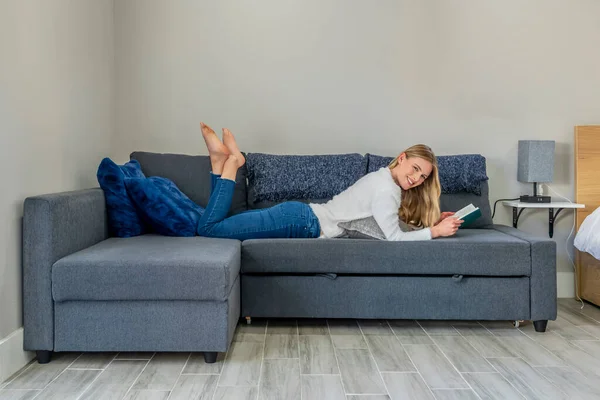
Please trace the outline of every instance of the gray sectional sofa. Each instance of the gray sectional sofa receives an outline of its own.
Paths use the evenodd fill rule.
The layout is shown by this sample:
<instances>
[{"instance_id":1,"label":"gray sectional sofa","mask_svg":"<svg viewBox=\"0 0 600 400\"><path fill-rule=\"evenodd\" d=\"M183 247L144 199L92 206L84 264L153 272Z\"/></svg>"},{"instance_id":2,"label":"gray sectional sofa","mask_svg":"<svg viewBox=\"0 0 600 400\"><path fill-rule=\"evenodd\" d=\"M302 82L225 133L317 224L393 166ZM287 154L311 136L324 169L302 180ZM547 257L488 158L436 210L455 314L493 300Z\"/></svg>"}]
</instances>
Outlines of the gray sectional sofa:
<instances>
[{"instance_id":1,"label":"gray sectional sofa","mask_svg":"<svg viewBox=\"0 0 600 400\"><path fill-rule=\"evenodd\" d=\"M442 211L456 210L471 202L482 209L483 216L468 228L459 230L456 236L429 241L391 242L350 238L334 239L265 239L244 241L195 237L169 237L150 234L129 238L109 237L104 193L100 188L28 197L24 202L23 242L24 350L36 351L40 363L50 362L52 352L83 351L89 352L118 351L204 352L206 362L214 362L218 353L228 350L239 318L247 317L496 320L533 320L537 331L544 331L548 320L556 320L556 246L554 241L533 236L511 227L492 223L487 181L481 181L481 195L470 193L441 194ZM139 161L145 176L162 176L170 179L196 203L205 206L210 194L210 163L207 156L134 152L130 157ZM250 165L239 170L230 215L272 205L270 201L258 201L252 178L269 171L252 171ZM364 173L369 172L370 155L364 155ZM295 200L324 202L327 198Z\"/></svg>"}]
</instances>

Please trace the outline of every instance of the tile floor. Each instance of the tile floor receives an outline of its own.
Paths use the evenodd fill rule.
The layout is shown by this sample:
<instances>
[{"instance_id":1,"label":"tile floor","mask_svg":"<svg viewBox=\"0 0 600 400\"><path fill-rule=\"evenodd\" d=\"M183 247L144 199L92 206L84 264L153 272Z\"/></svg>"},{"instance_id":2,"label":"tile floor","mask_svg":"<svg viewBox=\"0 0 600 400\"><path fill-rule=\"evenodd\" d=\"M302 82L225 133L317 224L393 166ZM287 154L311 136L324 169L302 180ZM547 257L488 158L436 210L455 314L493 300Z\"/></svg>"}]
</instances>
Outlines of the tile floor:
<instances>
[{"instance_id":1,"label":"tile floor","mask_svg":"<svg viewBox=\"0 0 600 400\"><path fill-rule=\"evenodd\" d=\"M205 364L201 353L106 353L62 354L47 365L31 363L0 386L0 399L58 399L62 400L89 399L168 400L209 399L356 400L405 399L587 399L600 399L600 308L586 303L583 311L575 300L559 299L559 319L550 322L546 334L537 334L530 322L515 330L510 322L441 321L285 320L253 321L252 325L240 324L229 352L220 355L216 364Z\"/></svg>"}]
</instances>

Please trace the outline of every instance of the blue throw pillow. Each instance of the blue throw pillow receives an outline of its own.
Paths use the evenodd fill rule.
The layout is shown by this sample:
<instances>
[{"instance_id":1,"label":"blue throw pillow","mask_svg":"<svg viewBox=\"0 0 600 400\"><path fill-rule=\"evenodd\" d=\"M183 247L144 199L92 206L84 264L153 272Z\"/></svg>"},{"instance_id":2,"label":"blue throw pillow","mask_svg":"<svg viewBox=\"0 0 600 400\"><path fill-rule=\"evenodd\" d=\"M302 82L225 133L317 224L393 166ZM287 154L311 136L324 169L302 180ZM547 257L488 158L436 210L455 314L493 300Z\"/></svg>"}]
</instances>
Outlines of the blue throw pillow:
<instances>
[{"instance_id":1,"label":"blue throw pillow","mask_svg":"<svg viewBox=\"0 0 600 400\"><path fill-rule=\"evenodd\" d=\"M481 195L481 183L489 179L486 173L486 158L478 154L465 154L463 155L437 156L439 175L442 192L447 194L465 192ZM386 157L368 154L368 172L373 172L389 164L393 159L393 157Z\"/></svg>"},{"instance_id":2,"label":"blue throw pillow","mask_svg":"<svg viewBox=\"0 0 600 400\"><path fill-rule=\"evenodd\" d=\"M142 218L138 213L134 204L128 195L124 180L126 177L134 177L143 178L144 176L139 163L134 160L120 166L109 158L104 158L99 165L97 172L97 180L105 195L109 227L112 236L121 237L131 237L140 235L147 232L147 228Z\"/></svg>"},{"instance_id":3,"label":"blue throw pillow","mask_svg":"<svg viewBox=\"0 0 600 400\"><path fill-rule=\"evenodd\" d=\"M151 225L156 233L167 236L195 236L199 220L205 210L193 202L169 179L161 177L150 177L148 178L126 178L125 183L129 193L139 211Z\"/></svg>"},{"instance_id":4,"label":"blue throw pillow","mask_svg":"<svg viewBox=\"0 0 600 400\"><path fill-rule=\"evenodd\" d=\"M254 195L253 202L267 201L278 202L290 200L317 199L331 198L335 195L340 193L352 185L366 173L367 158L360 154L314 155L277 155L257 153L248 153L246 159L249 188Z\"/></svg>"}]
</instances>

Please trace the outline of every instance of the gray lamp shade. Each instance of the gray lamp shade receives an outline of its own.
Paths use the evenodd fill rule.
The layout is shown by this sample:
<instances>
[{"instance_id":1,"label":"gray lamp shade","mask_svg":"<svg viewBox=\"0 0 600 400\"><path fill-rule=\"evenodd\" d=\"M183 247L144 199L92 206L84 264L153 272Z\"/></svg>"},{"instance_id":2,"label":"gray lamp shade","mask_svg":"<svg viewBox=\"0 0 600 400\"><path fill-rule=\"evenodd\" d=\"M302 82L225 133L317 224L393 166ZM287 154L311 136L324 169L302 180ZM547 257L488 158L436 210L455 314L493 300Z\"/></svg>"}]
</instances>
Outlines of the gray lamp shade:
<instances>
[{"instance_id":1,"label":"gray lamp shade","mask_svg":"<svg viewBox=\"0 0 600 400\"><path fill-rule=\"evenodd\" d=\"M518 143L518 181L523 182L553 182L554 163L555 141L545 140L520 140Z\"/></svg>"}]
</instances>

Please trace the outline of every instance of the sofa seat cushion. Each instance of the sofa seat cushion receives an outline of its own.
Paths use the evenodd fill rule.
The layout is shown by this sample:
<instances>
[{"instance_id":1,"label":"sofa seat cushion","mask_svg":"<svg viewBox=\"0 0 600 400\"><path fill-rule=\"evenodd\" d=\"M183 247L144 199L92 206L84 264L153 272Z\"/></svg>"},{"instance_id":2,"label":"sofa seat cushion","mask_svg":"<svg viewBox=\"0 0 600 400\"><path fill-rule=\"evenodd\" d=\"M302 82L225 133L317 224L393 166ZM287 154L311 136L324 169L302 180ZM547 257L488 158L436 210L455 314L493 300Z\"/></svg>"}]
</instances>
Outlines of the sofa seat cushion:
<instances>
[{"instance_id":1,"label":"sofa seat cushion","mask_svg":"<svg viewBox=\"0 0 600 400\"><path fill-rule=\"evenodd\" d=\"M277 274L315 274L323 273L372 275L376 274L391 275L456 275L483 276L530 276L531 272L530 243L493 229L461 229L452 237L421 241L393 242L363 239L271 239L247 240L242 242L242 273Z\"/></svg>"},{"instance_id":2,"label":"sofa seat cushion","mask_svg":"<svg viewBox=\"0 0 600 400\"><path fill-rule=\"evenodd\" d=\"M193 237L169 237L151 234L130 238L110 238L93 246L60 259L52 266L52 292L54 301L81 300L226 300L230 291L239 275L241 243L236 240Z\"/></svg>"}]
</instances>

